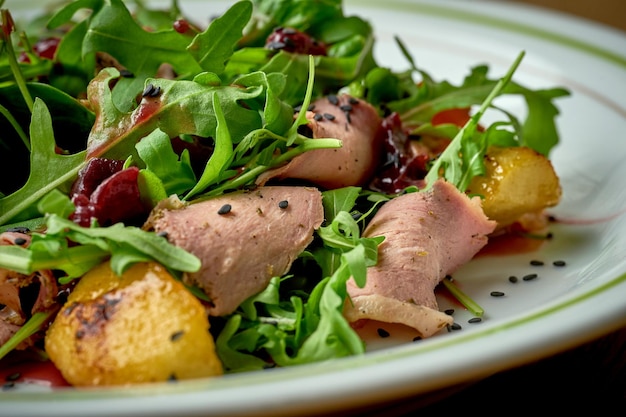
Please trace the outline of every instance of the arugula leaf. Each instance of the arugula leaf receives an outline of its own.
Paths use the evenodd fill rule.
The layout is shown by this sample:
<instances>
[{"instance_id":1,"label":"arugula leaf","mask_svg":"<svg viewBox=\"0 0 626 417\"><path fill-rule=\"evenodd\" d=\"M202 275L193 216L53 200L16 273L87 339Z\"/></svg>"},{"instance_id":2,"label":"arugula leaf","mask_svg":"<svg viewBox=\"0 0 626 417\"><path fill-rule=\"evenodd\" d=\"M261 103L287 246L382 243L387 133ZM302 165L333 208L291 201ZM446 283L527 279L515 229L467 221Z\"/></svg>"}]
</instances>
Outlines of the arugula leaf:
<instances>
[{"instance_id":1,"label":"arugula leaf","mask_svg":"<svg viewBox=\"0 0 626 417\"><path fill-rule=\"evenodd\" d=\"M204 71L213 72L219 76L225 69L227 61L231 57L244 29L252 14L252 3L248 1L238 1L233 5L221 16L213 21L203 33L197 35L187 49Z\"/></svg>"},{"instance_id":2,"label":"arugula leaf","mask_svg":"<svg viewBox=\"0 0 626 417\"><path fill-rule=\"evenodd\" d=\"M70 155L60 155L55 152L55 145L51 116L44 102L37 97L34 103L30 131L31 144L32 148L30 163L30 167L45 167L45 169L31 169L29 178L24 186L12 194L0 199L0 225L4 224L11 220L16 221L32 218L36 212L35 205L38 200L49 192L75 177L85 160L85 151Z\"/></svg>"},{"instance_id":3,"label":"arugula leaf","mask_svg":"<svg viewBox=\"0 0 626 417\"><path fill-rule=\"evenodd\" d=\"M92 12L82 46L82 56L84 60L92 60L97 52L104 52L110 54L126 68L133 73L134 77L120 79L112 99L116 106L124 111L130 110L134 104L134 98L141 90L146 79L153 76L164 62L171 64L180 77L188 76L201 72L201 68L186 49L189 42L188 38L172 29L149 32L140 27L127 8L122 0L90 0L80 2L80 5L69 5L53 18L52 24L57 25L62 21L62 17L71 17L70 12L82 8L91 8Z\"/></svg>"},{"instance_id":4,"label":"arugula leaf","mask_svg":"<svg viewBox=\"0 0 626 417\"><path fill-rule=\"evenodd\" d=\"M234 152L232 142L226 121L217 95L213 95L213 106L217 121L214 151L210 157L202 174L201 177L194 187L186 194L185 199L189 198L213 184L220 178L220 174L228 168L232 160Z\"/></svg>"},{"instance_id":5,"label":"arugula leaf","mask_svg":"<svg viewBox=\"0 0 626 417\"><path fill-rule=\"evenodd\" d=\"M195 175L192 168L188 151L184 150L179 158L172 148L170 137L159 129L157 129L145 137L135 145L140 158L145 163L146 169L152 174L157 176L162 182L164 189L165 195L178 194L187 191L193 187L196 182Z\"/></svg>"},{"instance_id":6,"label":"arugula leaf","mask_svg":"<svg viewBox=\"0 0 626 417\"><path fill-rule=\"evenodd\" d=\"M84 228L69 220L62 218L55 214L46 217L47 229L45 233L33 233L30 246L26 248L10 245L0 246L0 267L28 274L43 269L51 269L63 271L67 274L63 282L79 277L104 260L110 257L112 269L119 276L135 262L155 260L171 270L194 272L200 268L200 259L180 248L170 244L167 240L151 232L144 231L136 227L126 226L120 223L105 228L99 227ZM79 245L71 245L67 242L73 242Z\"/></svg>"},{"instance_id":7,"label":"arugula leaf","mask_svg":"<svg viewBox=\"0 0 626 417\"><path fill-rule=\"evenodd\" d=\"M181 134L197 135L203 137L215 137L217 124L213 103L213 94L219 95L225 117L229 120L237 120L230 128L234 143L238 142L252 130L261 127L262 121L258 111L247 109L240 104L260 96L263 92L263 86L251 86L247 88L236 86L208 86L193 81L157 79L148 79L146 84L151 84L160 91L159 97L145 97L137 108L130 112L125 112L118 109L113 102L109 84L119 78L119 70L108 68L101 71L92 81L88 89L88 98L96 116L96 120L88 140L87 157L104 156L116 159L123 159L134 153L134 144L144 136L158 128L171 137L175 137Z\"/></svg>"},{"instance_id":8,"label":"arugula leaf","mask_svg":"<svg viewBox=\"0 0 626 417\"><path fill-rule=\"evenodd\" d=\"M492 100L500 94L512 77L523 58L525 53L521 52L506 73L496 84L482 103L479 109L459 131L456 136L432 165L425 178L426 182L425 190L430 189L436 180L442 176L461 191L465 191L474 176L484 173L484 164L483 160L488 144L483 135L476 134L480 119L491 104Z\"/></svg>"}]
</instances>

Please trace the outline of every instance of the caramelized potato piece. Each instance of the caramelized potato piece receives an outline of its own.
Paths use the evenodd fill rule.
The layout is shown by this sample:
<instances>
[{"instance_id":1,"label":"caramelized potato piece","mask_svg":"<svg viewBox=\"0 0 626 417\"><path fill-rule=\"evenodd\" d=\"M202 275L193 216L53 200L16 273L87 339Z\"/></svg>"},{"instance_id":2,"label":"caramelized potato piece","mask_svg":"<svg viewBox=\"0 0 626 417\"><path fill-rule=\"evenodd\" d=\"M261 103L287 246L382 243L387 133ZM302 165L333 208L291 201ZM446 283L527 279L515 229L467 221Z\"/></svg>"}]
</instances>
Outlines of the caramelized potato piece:
<instances>
[{"instance_id":1,"label":"caramelized potato piece","mask_svg":"<svg viewBox=\"0 0 626 417\"><path fill-rule=\"evenodd\" d=\"M76 386L119 385L213 376L222 374L222 366L215 352L214 340L209 332L208 316L202 304L178 281L173 278L164 267L155 263L140 263L133 266L120 277L114 274L106 262L89 272L80 280L47 332L45 346L50 358L68 382Z\"/></svg>"},{"instance_id":2,"label":"caramelized potato piece","mask_svg":"<svg viewBox=\"0 0 626 417\"><path fill-rule=\"evenodd\" d=\"M468 189L469 194L477 194L484 197L482 205L484 211L487 216L498 223L498 228L506 227L514 222L527 213L541 212L546 208L557 205L561 196L561 189L559 179L549 159L528 147L491 147L485 156L486 176L474 177Z\"/></svg>"}]
</instances>

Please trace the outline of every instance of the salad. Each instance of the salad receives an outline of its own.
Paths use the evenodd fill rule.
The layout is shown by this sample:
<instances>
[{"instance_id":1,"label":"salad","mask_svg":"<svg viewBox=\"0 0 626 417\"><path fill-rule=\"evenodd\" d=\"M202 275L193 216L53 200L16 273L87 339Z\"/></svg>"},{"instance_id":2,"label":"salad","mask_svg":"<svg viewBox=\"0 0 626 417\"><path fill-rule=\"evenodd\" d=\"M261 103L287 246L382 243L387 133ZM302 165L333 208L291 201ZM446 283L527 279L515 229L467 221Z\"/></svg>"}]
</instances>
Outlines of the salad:
<instances>
[{"instance_id":1,"label":"salad","mask_svg":"<svg viewBox=\"0 0 626 417\"><path fill-rule=\"evenodd\" d=\"M26 351L52 363L72 386L87 386L168 381L303 364L365 353L366 346L358 331L365 321L401 323L421 338L433 336L454 323L451 317L438 309L434 290L443 285L478 317L483 311L457 289L450 275L500 234L540 234L549 220L544 210L559 203L561 188L548 156L558 141L555 100L569 95L563 87L535 91L513 81L523 50L502 78L493 78L484 64L472 68L460 85L438 80L417 65L400 38L396 43L407 59L404 72L388 68L374 58L375 33L367 20L344 14L341 2L238 1L204 25L182 15L177 0L165 11L136 2L131 6L120 0L75 0L23 25L3 8L0 100L3 128L0 195L0 358L7 364ZM503 95L520 96L528 106L524 120L496 105ZM481 123L486 112L496 112L502 117L488 125Z\"/></svg>"}]
</instances>

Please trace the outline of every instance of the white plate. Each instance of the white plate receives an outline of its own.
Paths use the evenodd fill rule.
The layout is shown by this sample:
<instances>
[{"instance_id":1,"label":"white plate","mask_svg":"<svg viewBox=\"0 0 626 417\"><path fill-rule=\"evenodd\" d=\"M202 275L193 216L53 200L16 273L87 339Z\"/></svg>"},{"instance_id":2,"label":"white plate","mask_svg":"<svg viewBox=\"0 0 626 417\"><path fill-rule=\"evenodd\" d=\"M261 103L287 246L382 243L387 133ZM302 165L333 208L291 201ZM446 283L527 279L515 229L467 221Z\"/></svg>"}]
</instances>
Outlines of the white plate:
<instances>
[{"instance_id":1,"label":"white plate","mask_svg":"<svg viewBox=\"0 0 626 417\"><path fill-rule=\"evenodd\" d=\"M366 17L374 24L378 40L377 55L379 62L401 70L407 67L392 38L398 34L410 48L419 65L439 79L444 78L459 82L473 64L488 63L494 76L501 76L522 49L527 53L515 77L518 82L533 87L565 86L573 96L557 101L562 113L557 121L562 141L551 156L563 183L564 200L553 214L572 222L551 227L554 237L538 252L476 259L454 275L460 286L484 307L487 313L480 324L467 324L468 315L456 306L455 319L464 329L417 342L397 343L401 336L381 340L370 352L362 356L311 365L195 381L107 390L65 390L54 392L5 392L0 395L2 415L127 416L172 416L299 415L337 411L410 395L427 397L431 392L465 383L562 351L626 325L626 216L617 215L626 208L626 192L621 182L626 175L626 44L626 34L581 20L514 4L473 1L415 1L385 0L383 8L377 0L347 1L345 11ZM181 0L183 8L198 19L222 11L224 3ZM538 279L510 284L509 275L521 276L538 272ZM36 2L9 0L7 7L29 10ZM528 262L533 259L545 260L544 267L533 267ZM505 291L505 297L490 297L490 291ZM566 267L552 266L554 260L566 260ZM512 102L513 109L522 115L524 108ZM444 298L441 309L451 307Z\"/></svg>"}]
</instances>

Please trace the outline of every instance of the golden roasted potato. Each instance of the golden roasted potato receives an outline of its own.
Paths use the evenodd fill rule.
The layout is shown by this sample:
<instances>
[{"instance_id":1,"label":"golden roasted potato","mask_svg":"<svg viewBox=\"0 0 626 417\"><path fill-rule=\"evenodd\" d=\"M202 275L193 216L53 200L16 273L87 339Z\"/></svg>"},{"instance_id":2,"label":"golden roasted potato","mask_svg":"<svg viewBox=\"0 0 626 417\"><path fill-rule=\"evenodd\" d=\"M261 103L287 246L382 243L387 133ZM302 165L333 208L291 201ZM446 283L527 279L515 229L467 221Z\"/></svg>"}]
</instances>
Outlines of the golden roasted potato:
<instances>
[{"instance_id":1,"label":"golden roasted potato","mask_svg":"<svg viewBox=\"0 0 626 417\"><path fill-rule=\"evenodd\" d=\"M482 205L484 211L487 216L498 223L498 228L508 226L525 214L539 212L549 207L555 206L560 201L561 193L560 181L549 159L528 147L490 147L485 158L486 172L485 176L475 177L468 188L468 193L480 195L484 197Z\"/></svg>"},{"instance_id":2,"label":"golden roasted potato","mask_svg":"<svg viewBox=\"0 0 626 417\"><path fill-rule=\"evenodd\" d=\"M222 365L215 352L214 340L209 332L208 316L203 306L181 283L173 278L164 267L155 263L137 263L119 278L110 268L109 263L105 262L82 277L48 330L45 340L45 346L50 358L68 382L76 386L118 385L213 376L223 374Z\"/></svg>"}]
</instances>

